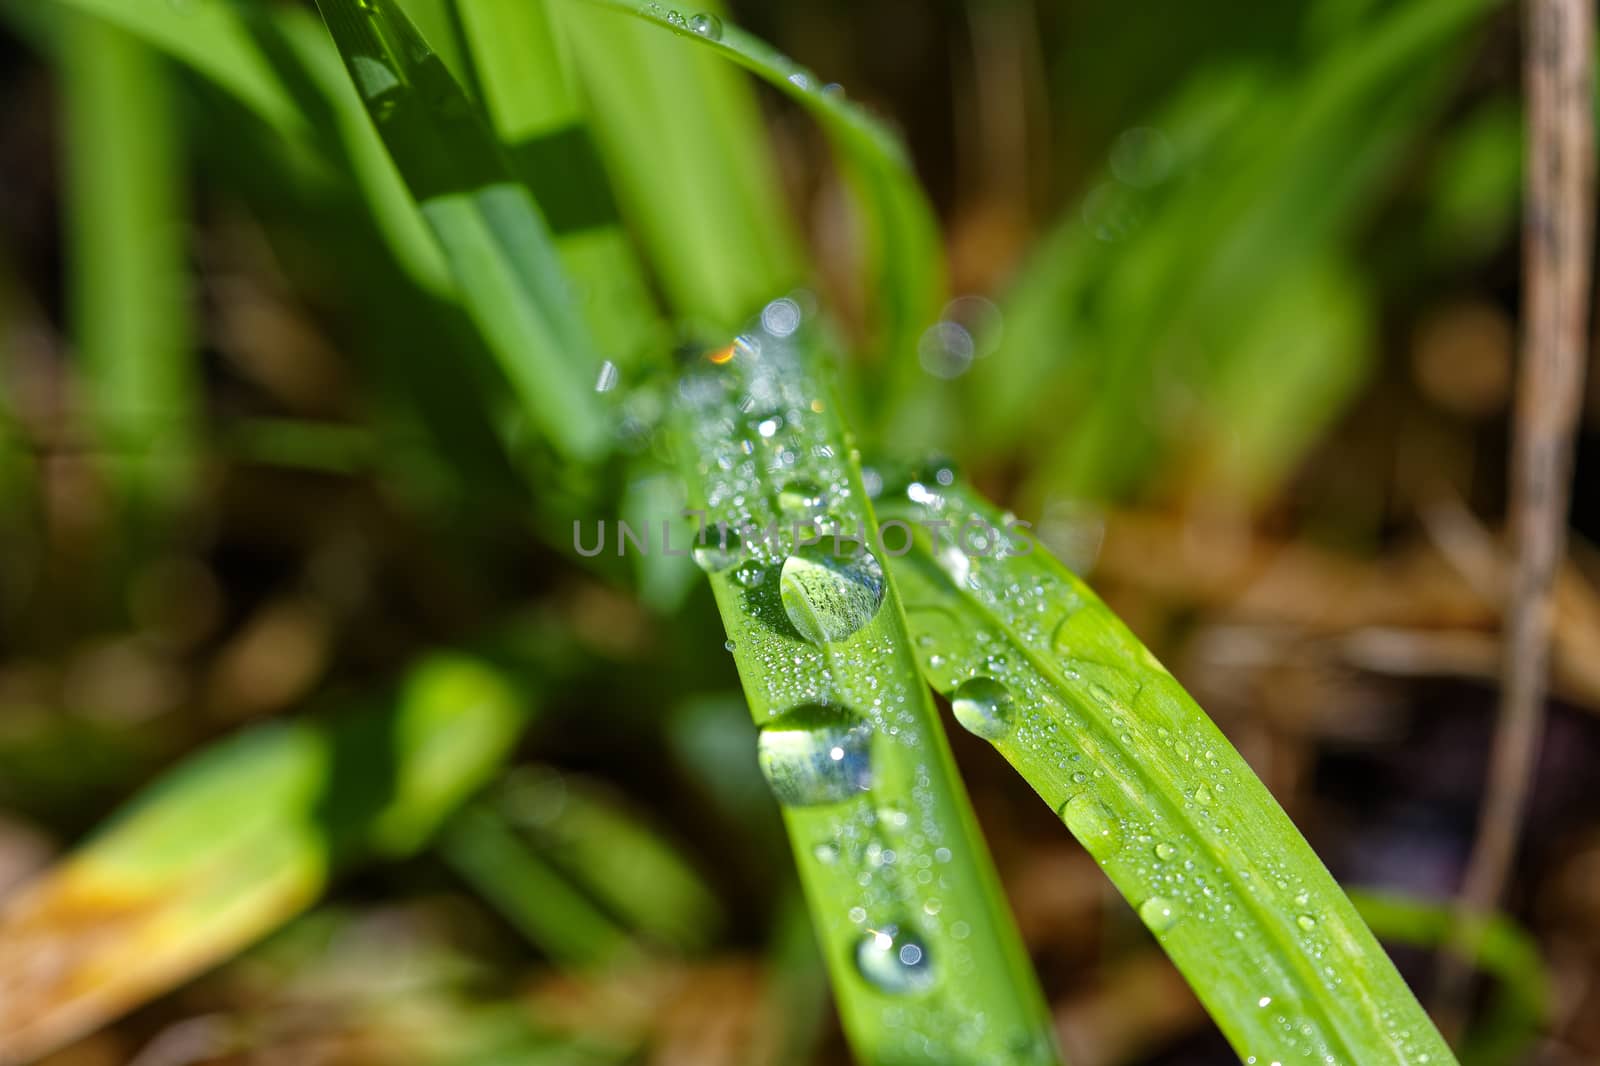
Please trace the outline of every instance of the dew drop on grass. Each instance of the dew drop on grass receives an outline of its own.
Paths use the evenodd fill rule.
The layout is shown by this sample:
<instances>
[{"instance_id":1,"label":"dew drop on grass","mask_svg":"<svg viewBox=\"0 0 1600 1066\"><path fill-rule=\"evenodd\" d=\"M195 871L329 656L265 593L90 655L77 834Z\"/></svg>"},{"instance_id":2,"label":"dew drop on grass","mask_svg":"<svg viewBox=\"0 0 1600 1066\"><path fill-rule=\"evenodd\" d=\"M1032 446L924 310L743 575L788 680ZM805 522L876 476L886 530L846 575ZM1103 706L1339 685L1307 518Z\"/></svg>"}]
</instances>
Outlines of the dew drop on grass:
<instances>
[{"instance_id":1,"label":"dew drop on grass","mask_svg":"<svg viewBox=\"0 0 1600 1066\"><path fill-rule=\"evenodd\" d=\"M723 26L721 20L716 15L708 13L696 13L689 21L689 27L695 34L713 41L719 41L723 34Z\"/></svg>"},{"instance_id":2,"label":"dew drop on grass","mask_svg":"<svg viewBox=\"0 0 1600 1066\"><path fill-rule=\"evenodd\" d=\"M1315 917L1309 914L1302 914L1297 916L1296 923L1301 930L1309 932L1314 929L1317 923Z\"/></svg>"},{"instance_id":3,"label":"dew drop on grass","mask_svg":"<svg viewBox=\"0 0 1600 1066\"><path fill-rule=\"evenodd\" d=\"M1139 906L1139 915L1146 925L1154 932L1159 934L1168 930L1176 923L1181 913L1178 905L1162 896L1151 896Z\"/></svg>"},{"instance_id":4,"label":"dew drop on grass","mask_svg":"<svg viewBox=\"0 0 1600 1066\"><path fill-rule=\"evenodd\" d=\"M738 532L732 528L713 526L705 528L690 551L695 561L706 573L722 573L746 557L743 542Z\"/></svg>"},{"instance_id":5,"label":"dew drop on grass","mask_svg":"<svg viewBox=\"0 0 1600 1066\"><path fill-rule=\"evenodd\" d=\"M885 577L877 558L859 541L827 537L818 543L803 545L785 560L780 575L780 596L790 622L803 637L815 644L843 641L872 621L885 596Z\"/></svg>"},{"instance_id":6,"label":"dew drop on grass","mask_svg":"<svg viewBox=\"0 0 1600 1066\"><path fill-rule=\"evenodd\" d=\"M1173 845L1163 842L1157 844L1154 850L1157 857L1162 860L1171 860L1177 854L1177 850Z\"/></svg>"},{"instance_id":7,"label":"dew drop on grass","mask_svg":"<svg viewBox=\"0 0 1600 1066\"><path fill-rule=\"evenodd\" d=\"M792 518L802 519L816 517L825 505L826 497L823 489L814 482L804 479L799 479L786 483L780 490L778 498L779 509Z\"/></svg>"},{"instance_id":8,"label":"dew drop on grass","mask_svg":"<svg viewBox=\"0 0 1600 1066\"><path fill-rule=\"evenodd\" d=\"M838 803L867 791L872 784L871 747L872 725L846 708L824 704L805 704L770 720L761 728L758 740L758 763L777 799L784 805L800 807Z\"/></svg>"},{"instance_id":9,"label":"dew drop on grass","mask_svg":"<svg viewBox=\"0 0 1600 1066\"><path fill-rule=\"evenodd\" d=\"M1094 856L1100 857L1114 850L1118 842L1118 824L1114 815L1090 792L1082 792L1068 800L1059 810L1059 815L1074 834Z\"/></svg>"},{"instance_id":10,"label":"dew drop on grass","mask_svg":"<svg viewBox=\"0 0 1600 1066\"><path fill-rule=\"evenodd\" d=\"M933 985L936 977L932 960L925 945L913 934L892 925L867 931L856 947L856 967L868 982L881 991L893 995L906 995L924 991Z\"/></svg>"},{"instance_id":11,"label":"dew drop on grass","mask_svg":"<svg viewBox=\"0 0 1600 1066\"><path fill-rule=\"evenodd\" d=\"M967 680L955 690L951 698L953 712L959 723L971 733L989 740L999 740L1012 731L1015 705L1011 694L1004 684L986 675Z\"/></svg>"}]
</instances>

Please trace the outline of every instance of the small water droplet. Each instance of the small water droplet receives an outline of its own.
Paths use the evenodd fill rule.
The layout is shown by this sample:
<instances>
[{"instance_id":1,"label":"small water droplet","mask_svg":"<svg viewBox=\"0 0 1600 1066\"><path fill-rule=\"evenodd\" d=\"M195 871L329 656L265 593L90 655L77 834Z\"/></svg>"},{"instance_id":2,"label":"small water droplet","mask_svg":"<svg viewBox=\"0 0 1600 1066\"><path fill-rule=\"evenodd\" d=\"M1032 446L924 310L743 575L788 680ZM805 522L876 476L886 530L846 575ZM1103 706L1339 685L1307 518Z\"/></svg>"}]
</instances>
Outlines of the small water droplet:
<instances>
[{"instance_id":1,"label":"small water droplet","mask_svg":"<svg viewBox=\"0 0 1600 1066\"><path fill-rule=\"evenodd\" d=\"M843 641L868 624L875 616L885 596L885 579L879 560L859 541L828 537L819 543L801 546L785 560L780 575L780 596L790 622L803 637L816 644Z\"/></svg>"},{"instance_id":2,"label":"small water droplet","mask_svg":"<svg viewBox=\"0 0 1600 1066\"><path fill-rule=\"evenodd\" d=\"M823 842L816 845L813 850L813 856L820 864L831 865L837 860L839 853L838 847L830 842Z\"/></svg>"},{"instance_id":3,"label":"small water droplet","mask_svg":"<svg viewBox=\"0 0 1600 1066\"><path fill-rule=\"evenodd\" d=\"M785 484L779 492L778 501L779 508L789 517L799 519L816 517L825 506L826 496L823 489L814 482L806 479L798 479Z\"/></svg>"},{"instance_id":4,"label":"small water droplet","mask_svg":"<svg viewBox=\"0 0 1600 1066\"><path fill-rule=\"evenodd\" d=\"M681 30L686 29L688 24L685 16L675 9L669 9L665 15L665 19L674 29Z\"/></svg>"},{"instance_id":5,"label":"small water droplet","mask_svg":"<svg viewBox=\"0 0 1600 1066\"><path fill-rule=\"evenodd\" d=\"M970 732L989 740L998 740L1008 735L1013 727L1014 703L1011 693L1001 682L986 676L971 678L959 686L951 697L952 708L959 723Z\"/></svg>"},{"instance_id":6,"label":"small water droplet","mask_svg":"<svg viewBox=\"0 0 1600 1066\"><path fill-rule=\"evenodd\" d=\"M691 549L692 556L697 564L708 573L721 573L746 557L742 539L737 531L729 527L712 525L705 528Z\"/></svg>"},{"instance_id":7,"label":"small water droplet","mask_svg":"<svg viewBox=\"0 0 1600 1066\"><path fill-rule=\"evenodd\" d=\"M788 76L787 81L801 90L809 90L811 86L811 80L808 74L801 71L796 71Z\"/></svg>"},{"instance_id":8,"label":"small water droplet","mask_svg":"<svg viewBox=\"0 0 1600 1066\"><path fill-rule=\"evenodd\" d=\"M1164 897L1153 896L1143 902L1138 909L1140 917L1153 932L1159 934L1168 930L1176 923L1180 915L1180 911L1177 905Z\"/></svg>"},{"instance_id":9,"label":"small water droplet","mask_svg":"<svg viewBox=\"0 0 1600 1066\"><path fill-rule=\"evenodd\" d=\"M1272 1003L1272 997L1268 996L1261 996L1258 1001L1258 1007L1264 1008L1268 1006Z\"/></svg>"},{"instance_id":10,"label":"small water droplet","mask_svg":"<svg viewBox=\"0 0 1600 1066\"><path fill-rule=\"evenodd\" d=\"M595 387L596 392L608 392L614 389L618 383L620 376L620 372L616 364L610 360L606 360L601 365Z\"/></svg>"},{"instance_id":11,"label":"small water droplet","mask_svg":"<svg viewBox=\"0 0 1600 1066\"><path fill-rule=\"evenodd\" d=\"M1296 923L1301 930L1310 932L1317 924L1315 917L1309 914L1301 914L1296 917Z\"/></svg>"},{"instance_id":12,"label":"small water droplet","mask_svg":"<svg viewBox=\"0 0 1600 1066\"><path fill-rule=\"evenodd\" d=\"M806 704L771 719L761 728L758 740L758 762L779 802L789 806L812 806L842 802L870 789L872 725L845 708L824 704Z\"/></svg>"},{"instance_id":13,"label":"small water droplet","mask_svg":"<svg viewBox=\"0 0 1600 1066\"><path fill-rule=\"evenodd\" d=\"M1195 790L1193 796L1195 802L1202 806L1209 806L1213 800L1213 794L1211 788L1206 784L1202 783Z\"/></svg>"},{"instance_id":14,"label":"small water droplet","mask_svg":"<svg viewBox=\"0 0 1600 1066\"><path fill-rule=\"evenodd\" d=\"M933 986L936 977L931 958L924 944L913 934L892 925L880 929L868 930L858 943L856 953L857 968L866 980L881 991L893 995L915 994Z\"/></svg>"},{"instance_id":15,"label":"small water droplet","mask_svg":"<svg viewBox=\"0 0 1600 1066\"><path fill-rule=\"evenodd\" d=\"M1177 850L1174 846L1168 843L1163 842L1157 844L1154 850L1157 857L1163 860L1170 860L1176 856Z\"/></svg>"},{"instance_id":16,"label":"small water droplet","mask_svg":"<svg viewBox=\"0 0 1600 1066\"><path fill-rule=\"evenodd\" d=\"M765 569L752 561L747 561L736 569L733 574L734 578L742 587L753 588L759 585L765 577Z\"/></svg>"},{"instance_id":17,"label":"small water droplet","mask_svg":"<svg viewBox=\"0 0 1600 1066\"><path fill-rule=\"evenodd\" d=\"M964 326L956 322L940 321L929 327L922 335L918 344L919 362L923 369L933 376L948 380L959 377L969 369L974 361L976 349L972 336Z\"/></svg>"},{"instance_id":18,"label":"small water droplet","mask_svg":"<svg viewBox=\"0 0 1600 1066\"><path fill-rule=\"evenodd\" d=\"M1114 815L1091 792L1082 792L1065 802L1059 810L1059 815L1071 830L1091 853L1097 856L1104 855L1114 849L1118 842L1118 822Z\"/></svg>"},{"instance_id":19,"label":"small water droplet","mask_svg":"<svg viewBox=\"0 0 1600 1066\"><path fill-rule=\"evenodd\" d=\"M701 12L696 14L689 19L689 30L700 36L713 41L721 40L723 33L723 25L719 17L713 14Z\"/></svg>"}]
</instances>

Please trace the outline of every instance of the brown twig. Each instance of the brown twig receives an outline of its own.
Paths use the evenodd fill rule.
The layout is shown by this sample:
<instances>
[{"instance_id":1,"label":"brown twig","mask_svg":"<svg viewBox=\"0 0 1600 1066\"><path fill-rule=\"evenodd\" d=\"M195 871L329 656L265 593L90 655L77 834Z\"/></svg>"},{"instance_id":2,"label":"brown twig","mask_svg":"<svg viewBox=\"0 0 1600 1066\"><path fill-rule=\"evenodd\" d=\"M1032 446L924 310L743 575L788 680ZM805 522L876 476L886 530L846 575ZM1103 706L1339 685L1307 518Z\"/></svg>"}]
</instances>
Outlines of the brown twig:
<instances>
[{"instance_id":1,"label":"brown twig","mask_svg":"<svg viewBox=\"0 0 1600 1066\"><path fill-rule=\"evenodd\" d=\"M1501 704L1476 842L1461 888L1457 929L1440 972L1439 1004L1446 1029L1459 1020L1467 986L1466 963L1482 917L1500 902L1515 855L1544 724L1556 575L1564 552L1574 431L1581 403L1588 319L1594 186L1592 0L1526 0L1525 66L1528 128L1524 232L1524 342L1512 446L1511 524L1515 555L1507 612Z\"/></svg>"}]
</instances>

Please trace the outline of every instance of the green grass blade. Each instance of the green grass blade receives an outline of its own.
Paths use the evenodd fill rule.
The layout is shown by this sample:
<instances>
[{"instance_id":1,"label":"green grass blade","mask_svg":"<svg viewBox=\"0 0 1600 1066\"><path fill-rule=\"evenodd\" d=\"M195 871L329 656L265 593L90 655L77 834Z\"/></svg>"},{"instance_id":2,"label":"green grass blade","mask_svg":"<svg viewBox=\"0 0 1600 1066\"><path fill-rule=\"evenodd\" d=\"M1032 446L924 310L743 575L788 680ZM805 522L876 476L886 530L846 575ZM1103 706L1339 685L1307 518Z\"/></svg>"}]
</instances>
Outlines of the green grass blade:
<instances>
[{"instance_id":1,"label":"green grass blade","mask_svg":"<svg viewBox=\"0 0 1600 1066\"><path fill-rule=\"evenodd\" d=\"M234 94L272 127L283 133L305 132L306 120L291 93L238 16L235 6L226 0L185 0L181 4L163 0L48 0L57 7L79 11L118 26L189 65Z\"/></svg>"},{"instance_id":2,"label":"green grass blade","mask_svg":"<svg viewBox=\"0 0 1600 1066\"><path fill-rule=\"evenodd\" d=\"M391 0L321 0L319 7L381 136L445 251L463 303L484 336L522 405L560 454L593 459L607 446L606 418L593 388L602 360L587 329L544 220L526 187L516 181L507 160L466 94Z\"/></svg>"},{"instance_id":3,"label":"green grass blade","mask_svg":"<svg viewBox=\"0 0 1600 1066\"><path fill-rule=\"evenodd\" d=\"M1536 940L1503 914L1486 918L1472 961L1476 968L1499 981L1498 991L1476 1025L1464 1036L1460 1056L1463 1066L1497 1066L1524 1061L1550 1013L1552 987ZM1382 939L1434 949L1450 946L1457 915L1450 901L1421 900L1392 893L1352 889L1348 895L1373 932Z\"/></svg>"},{"instance_id":4,"label":"green grass blade","mask_svg":"<svg viewBox=\"0 0 1600 1066\"><path fill-rule=\"evenodd\" d=\"M878 505L884 520L905 523L916 533L914 549L891 561L928 681L951 700L961 724L993 743L1090 851L1181 970L1241 1058L1262 1062L1451 1063L1449 1050L1347 898L1261 782L1188 694L1088 588L1020 529L1011 532L1012 551L1000 551L1009 519L958 485L947 471L926 473L883 492ZM896 527L889 547L904 543Z\"/></svg>"},{"instance_id":5,"label":"green grass blade","mask_svg":"<svg viewBox=\"0 0 1600 1066\"><path fill-rule=\"evenodd\" d=\"M267 725L223 742L171 772L74 853L6 902L0 919L0 1063L30 1060L221 961L297 914L317 898L339 866L359 858L412 854L456 807L503 763L527 720L523 697L499 672L474 658L438 654L415 667L391 706L320 722Z\"/></svg>"},{"instance_id":6,"label":"green grass blade","mask_svg":"<svg viewBox=\"0 0 1600 1066\"><path fill-rule=\"evenodd\" d=\"M760 727L759 760L780 804L848 1036L864 1063L1038 1063L1056 1061L1046 1013L925 686L919 678L896 592L871 554L859 549L874 537L875 523L834 402L810 365L817 326L801 325L802 309L792 300L779 300L734 344L699 361L680 384L679 449L691 487L691 505L706 511L706 542L694 550L710 577L752 715Z\"/></svg>"},{"instance_id":7,"label":"green grass blade","mask_svg":"<svg viewBox=\"0 0 1600 1066\"><path fill-rule=\"evenodd\" d=\"M731 329L774 293L803 281L804 257L792 226L755 101L734 71L717 58L672 39L658 29L570 0L561 0L548 7L568 47L585 96L590 127L612 179L619 204L645 252L671 308L681 316Z\"/></svg>"},{"instance_id":8,"label":"green grass blade","mask_svg":"<svg viewBox=\"0 0 1600 1066\"><path fill-rule=\"evenodd\" d=\"M543 0L454 0L483 89L487 110L520 178L527 183L550 224L568 272L582 292L586 318L602 349L623 369L637 366L667 347L667 336L639 259L623 226L606 173L585 123L581 100Z\"/></svg>"},{"instance_id":9,"label":"green grass blade","mask_svg":"<svg viewBox=\"0 0 1600 1066\"><path fill-rule=\"evenodd\" d=\"M158 520L184 500L190 478L193 440L199 429L197 374L190 341L183 151L165 61L131 34L97 19L71 14L62 24L61 57L66 106L67 222L70 235L72 319L97 463L117 490L136 527Z\"/></svg>"},{"instance_id":10,"label":"green grass blade","mask_svg":"<svg viewBox=\"0 0 1600 1066\"><path fill-rule=\"evenodd\" d=\"M502 913L527 939L560 966L577 969L600 967L622 960L634 949L626 933L588 899L548 861L528 847L501 815L487 805L477 804L464 811L447 828L440 841L440 851L457 872Z\"/></svg>"},{"instance_id":11,"label":"green grass blade","mask_svg":"<svg viewBox=\"0 0 1600 1066\"><path fill-rule=\"evenodd\" d=\"M698 43L746 69L802 105L823 129L856 193L861 223L872 230L869 258L871 276L866 280L878 335L872 347L900 371L891 380L901 382L906 374L918 374L917 345L922 332L937 318L946 289L943 249L933 210L917 182L908 157L898 138L865 110L849 102L837 86L829 85L760 39L710 14L689 15L637 0L589 0L599 6L625 12Z\"/></svg>"}]
</instances>

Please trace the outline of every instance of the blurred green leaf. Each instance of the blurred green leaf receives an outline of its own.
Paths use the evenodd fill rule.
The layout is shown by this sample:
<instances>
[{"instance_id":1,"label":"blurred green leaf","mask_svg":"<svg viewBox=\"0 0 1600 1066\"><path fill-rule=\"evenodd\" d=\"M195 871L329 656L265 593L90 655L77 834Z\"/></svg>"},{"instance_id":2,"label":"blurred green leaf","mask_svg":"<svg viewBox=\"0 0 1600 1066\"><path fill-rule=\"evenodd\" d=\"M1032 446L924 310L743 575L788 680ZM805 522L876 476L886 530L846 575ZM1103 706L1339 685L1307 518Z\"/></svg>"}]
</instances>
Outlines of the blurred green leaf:
<instances>
[{"instance_id":1,"label":"blurred green leaf","mask_svg":"<svg viewBox=\"0 0 1600 1066\"><path fill-rule=\"evenodd\" d=\"M391 706L319 721L266 725L222 742L163 777L77 850L0 908L0 982L9 990L0 1003L0 1063L31 1060L220 962L299 912L319 896L337 868L359 859L412 854L469 793L482 785L502 764L526 721L525 695L498 672L473 658L439 653L411 670Z\"/></svg>"}]
</instances>

